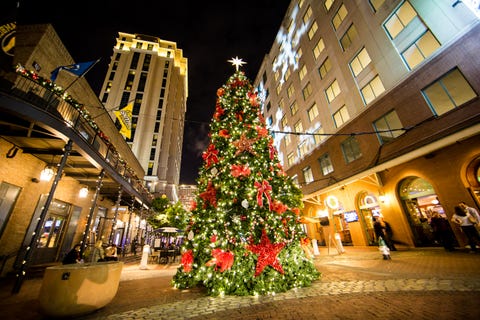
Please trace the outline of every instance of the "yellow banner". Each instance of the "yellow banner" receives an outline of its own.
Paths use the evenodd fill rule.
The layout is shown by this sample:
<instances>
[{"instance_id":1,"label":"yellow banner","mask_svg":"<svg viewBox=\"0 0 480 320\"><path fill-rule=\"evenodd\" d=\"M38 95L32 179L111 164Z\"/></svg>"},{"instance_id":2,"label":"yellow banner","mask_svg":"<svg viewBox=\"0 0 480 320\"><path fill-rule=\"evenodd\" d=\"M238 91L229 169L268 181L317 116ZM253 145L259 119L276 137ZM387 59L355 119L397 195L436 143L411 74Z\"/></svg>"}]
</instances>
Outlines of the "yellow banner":
<instances>
[{"instance_id":1,"label":"yellow banner","mask_svg":"<svg viewBox=\"0 0 480 320\"><path fill-rule=\"evenodd\" d=\"M129 139L131 138L132 119L133 101L123 108L117 111L113 111L119 121L121 125L120 134Z\"/></svg>"}]
</instances>

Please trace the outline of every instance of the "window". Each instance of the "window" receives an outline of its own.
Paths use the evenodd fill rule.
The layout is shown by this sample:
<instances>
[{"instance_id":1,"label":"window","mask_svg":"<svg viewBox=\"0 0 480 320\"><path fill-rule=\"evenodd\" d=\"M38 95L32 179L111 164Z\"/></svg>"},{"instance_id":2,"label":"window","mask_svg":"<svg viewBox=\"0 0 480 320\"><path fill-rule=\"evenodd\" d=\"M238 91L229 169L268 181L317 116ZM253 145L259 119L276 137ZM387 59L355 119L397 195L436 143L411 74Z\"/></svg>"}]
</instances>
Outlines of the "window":
<instances>
[{"instance_id":1,"label":"window","mask_svg":"<svg viewBox=\"0 0 480 320\"><path fill-rule=\"evenodd\" d=\"M393 14L385 23L384 25L391 39L393 39L418 15L414 9L408 1L405 1Z\"/></svg>"},{"instance_id":2,"label":"window","mask_svg":"<svg viewBox=\"0 0 480 320\"><path fill-rule=\"evenodd\" d=\"M378 75L377 75L364 87L361 89L361 93L366 105L372 101L382 93L386 90L385 89Z\"/></svg>"},{"instance_id":3,"label":"window","mask_svg":"<svg viewBox=\"0 0 480 320\"><path fill-rule=\"evenodd\" d=\"M322 171L322 173L324 176L329 174L333 172L334 170L333 166L332 164L328 153L324 153L318 160Z\"/></svg>"},{"instance_id":4,"label":"window","mask_svg":"<svg viewBox=\"0 0 480 320\"><path fill-rule=\"evenodd\" d=\"M299 79L302 80L304 80L302 79L306 76L307 72L307 69L305 65L303 65L299 72Z\"/></svg>"},{"instance_id":5,"label":"window","mask_svg":"<svg viewBox=\"0 0 480 320\"><path fill-rule=\"evenodd\" d=\"M478 96L458 69L455 69L448 73L431 85L421 91L431 108L434 114L438 116L458 107Z\"/></svg>"},{"instance_id":6,"label":"window","mask_svg":"<svg viewBox=\"0 0 480 320\"><path fill-rule=\"evenodd\" d=\"M307 111L308 117L311 123L319 114L318 108L315 102Z\"/></svg>"},{"instance_id":7,"label":"window","mask_svg":"<svg viewBox=\"0 0 480 320\"><path fill-rule=\"evenodd\" d=\"M335 30L339 29L338 28L344 20L348 13L348 12L344 4L342 4L335 15L334 16L332 20L332 24L333 24Z\"/></svg>"},{"instance_id":8,"label":"window","mask_svg":"<svg viewBox=\"0 0 480 320\"><path fill-rule=\"evenodd\" d=\"M284 78L285 80L283 81L287 81L289 78L291 74L291 72L290 68L287 68L285 72Z\"/></svg>"},{"instance_id":9,"label":"window","mask_svg":"<svg viewBox=\"0 0 480 320\"><path fill-rule=\"evenodd\" d=\"M352 60L350 63L350 67L355 77L357 77L360 73L371 61L371 59L368 54L367 50L364 47Z\"/></svg>"},{"instance_id":10,"label":"window","mask_svg":"<svg viewBox=\"0 0 480 320\"><path fill-rule=\"evenodd\" d=\"M341 147L344 157L345 160L347 164L361 157L362 156L359 145L357 139L353 136L346 139L346 140L341 143Z\"/></svg>"},{"instance_id":11,"label":"window","mask_svg":"<svg viewBox=\"0 0 480 320\"><path fill-rule=\"evenodd\" d=\"M295 161L295 157L293 152L292 152L288 154L287 157L287 162L289 166L293 165Z\"/></svg>"},{"instance_id":12,"label":"window","mask_svg":"<svg viewBox=\"0 0 480 320\"><path fill-rule=\"evenodd\" d=\"M293 95L295 91L293 84L290 84L290 85L287 90L287 94L288 98L291 98Z\"/></svg>"},{"instance_id":13,"label":"window","mask_svg":"<svg viewBox=\"0 0 480 320\"><path fill-rule=\"evenodd\" d=\"M283 116L281 120L282 126L282 128L284 128L288 126L288 122L286 116Z\"/></svg>"},{"instance_id":14,"label":"window","mask_svg":"<svg viewBox=\"0 0 480 320\"><path fill-rule=\"evenodd\" d=\"M325 91L326 97L327 97L327 101L330 103L339 95L341 91L337 80L335 79L332 83Z\"/></svg>"},{"instance_id":15,"label":"window","mask_svg":"<svg viewBox=\"0 0 480 320\"><path fill-rule=\"evenodd\" d=\"M304 24L308 24L310 17L311 19L312 13L312 8L309 6L306 11L306 12L303 17L303 20Z\"/></svg>"},{"instance_id":16,"label":"window","mask_svg":"<svg viewBox=\"0 0 480 320\"><path fill-rule=\"evenodd\" d=\"M273 123L273 119L272 116L270 116L268 117L266 122L267 126L271 127Z\"/></svg>"},{"instance_id":17,"label":"window","mask_svg":"<svg viewBox=\"0 0 480 320\"><path fill-rule=\"evenodd\" d=\"M375 12L377 12L381 6L382 6L385 1L386 0L369 0L370 3L373 8L374 8Z\"/></svg>"},{"instance_id":18,"label":"window","mask_svg":"<svg viewBox=\"0 0 480 320\"><path fill-rule=\"evenodd\" d=\"M143 48L142 47L142 43L141 42L137 42L136 44L136 48L139 49Z\"/></svg>"},{"instance_id":19,"label":"window","mask_svg":"<svg viewBox=\"0 0 480 320\"><path fill-rule=\"evenodd\" d=\"M326 136L324 134L324 129L321 127L314 131L314 140L316 145L318 145L322 143L326 138Z\"/></svg>"},{"instance_id":20,"label":"window","mask_svg":"<svg viewBox=\"0 0 480 320\"><path fill-rule=\"evenodd\" d=\"M311 85L309 81L306 86L303 88L302 92L304 100L307 100L310 95L311 95L313 90Z\"/></svg>"},{"instance_id":21,"label":"window","mask_svg":"<svg viewBox=\"0 0 480 320\"><path fill-rule=\"evenodd\" d=\"M298 105L296 101L294 102L290 105L291 116L292 114L292 116L295 115L298 111Z\"/></svg>"},{"instance_id":22,"label":"window","mask_svg":"<svg viewBox=\"0 0 480 320\"><path fill-rule=\"evenodd\" d=\"M276 92L277 96L280 95L281 90L282 86L282 83L278 83L277 87L276 88Z\"/></svg>"},{"instance_id":23,"label":"window","mask_svg":"<svg viewBox=\"0 0 480 320\"><path fill-rule=\"evenodd\" d=\"M130 70L128 75L126 81L125 85L124 90L132 90L133 83L135 75L135 71L131 70Z\"/></svg>"},{"instance_id":24,"label":"window","mask_svg":"<svg viewBox=\"0 0 480 320\"><path fill-rule=\"evenodd\" d=\"M358 34L356 29L354 25L352 24L342 37L340 40L341 45L343 50L345 51L346 50L350 47L353 41L357 38Z\"/></svg>"},{"instance_id":25,"label":"window","mask_svg":"<svg viewBox=\"0 0 480 320\"><path fill-rule=\"evenodd\" d=\"M302 133L303 131L303 126L301 120L300 120L296 122L294 126L294 131L297 133Z\"/></svg>"},{"instance_id":26,"label":"window","mask_svg":"<svg viewBox=\"0 0 480 320\"><path fill-rule=\"evenodd\" d=\"M313 49L313 54L315 58L315 60L318 59L318 58L321 53L325 48L325 44L324 43L323 38L320 38L319 40Z\"/></svg>"},{"instance_id":27,"label":"window","mask_svg":"<svg viewBox=\"0 0 480 320\"><path fill-rule=\"evenodd\" d=\"M314 180L312 170L310 166L308 166L302 169L302 170L304 178L306 184L312 183Z\"/></svg>"},{"instance_id":28,"label":"window","mask_svg":"<svg viewBox=\"0 0 480 320\"><path fill-rule=\"evenodd\" d=\"M331 68L331 63L329 58L327 57L320 67L319 67L318 71L319 71L320 77L321 79L325 79L324 78Z\"/></svg>"},{"instance_id":29,"label":"window","mask_svg":"<svg viewBox=\"0 0 480 320\"><path fill-rule=\"evenodd\" d=\"M373 123L376 133L377 131L377 136L381 144L383 144L393 140L397 137L403 134L406 130L395 130L403 127L401 122L395 110L388 113L377 120Z\"/></svg>"},{"instance_id":30,"label":"window","mask_svg":"<svg viewBox=\"0 0 480 320\"><path fill-rule=\"evenodd\" d=\"M313 40L312 39L314 36L318 28L318 26L316 22L317 21L314 21L308 32L308 36L309 40Z\"/></svg>"},{"instance_id":31,"label":"window","mask_svg":"<svg viewBox=\"0 0 480 320\"><path fill-rule=\"evenodd\" d=\"M324 5L327 11L329 11L334 2L334 0L325 0L324 3Z\"/></svg>"},{"instance_id":32,"label":"window","mask_svg":"<svg viewBox=\"0 0 480 320\"><path fill-rule=\"evenodd\" d=\"M337 128L339 127L349 120L350 118L348 111L345 105L338 110L338 111L333 114L334 121Z\"/></svg>"},{"instance_id":33,"label":"window","mask_svg":"<svg viewBox=\"0 0 480 320\"><path fill-rule=\"evenodd\" d=\"M290 145L291 141L291 136L290 134L286 134L284 138L285 142L285 146L288 147Z\"/></svg>"},{"instance_id":34,"label":"window","mask_svg":"<svg viewBox=\"0 0 480 320\"><path fill-rule=\"evenodd\" d=\"M301 142L298 147L298 153L300 158L302 158L307 154L309 150L308 145L308 140L305 140Z\"/></svg>"},{"instance_id":35,"label":"window","mask_svg":"<svg viewBox=\"0 0 480 320\"><path fill-rule=\"evenodd\" d=\"M133 55L132 61L131 62L130 69L136 69L137 67L140 56L141 55L137 52L136 51Z\"/></svg>"},{"instance_id":36,"label":"window","mask_svg":"<svg viewBox=\"0 0 480 320\"><path fill-rule=\"evenodd\" d=\"M440 44L429 30L423 34L423 35L401 54L410 69L412 69L419 64L428 57L440 47Z\"/></svg>"}]
</instances>

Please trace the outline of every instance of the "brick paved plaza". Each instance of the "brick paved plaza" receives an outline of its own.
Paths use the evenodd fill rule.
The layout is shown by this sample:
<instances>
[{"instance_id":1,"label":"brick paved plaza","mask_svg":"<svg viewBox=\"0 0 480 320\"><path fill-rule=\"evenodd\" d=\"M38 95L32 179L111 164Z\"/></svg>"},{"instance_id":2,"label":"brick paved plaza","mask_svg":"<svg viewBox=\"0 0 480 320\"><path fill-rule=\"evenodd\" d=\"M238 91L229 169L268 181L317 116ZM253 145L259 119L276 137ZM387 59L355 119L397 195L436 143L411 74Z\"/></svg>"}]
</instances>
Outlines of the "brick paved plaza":
<instances>
[{"instance_id":1,"label":"brick paved plaza","mask_svg":"<svg viewBox=\"0 0 480 320\"><path fill-rule=\"evenodd\" d=\"M183 291L172 288L170 282L178 264L161 265L149 264L147 270L140 270L138 262L125 264L117 295L111 303L96 312L76 319L88 320L93 319L247 319L358 319L371 318L394 319L480 319L480 254L471 254L466 251L445 252L442 248L404 249L392 253L392 260L383 260L377 248L360 248L346 247L346 254L338 255L335 250L320 249L320 255L315 258L316 267L322 272L322 277L310 287L293 290L273 296L247 297L228 296L224 297L208 297L201 288ZM7 284L2 285L0 304L4 319L43 319L39 313L37 299L42 279L33 279L25 282L20 293L12 296Z\"/></svg>"}]
</instances>

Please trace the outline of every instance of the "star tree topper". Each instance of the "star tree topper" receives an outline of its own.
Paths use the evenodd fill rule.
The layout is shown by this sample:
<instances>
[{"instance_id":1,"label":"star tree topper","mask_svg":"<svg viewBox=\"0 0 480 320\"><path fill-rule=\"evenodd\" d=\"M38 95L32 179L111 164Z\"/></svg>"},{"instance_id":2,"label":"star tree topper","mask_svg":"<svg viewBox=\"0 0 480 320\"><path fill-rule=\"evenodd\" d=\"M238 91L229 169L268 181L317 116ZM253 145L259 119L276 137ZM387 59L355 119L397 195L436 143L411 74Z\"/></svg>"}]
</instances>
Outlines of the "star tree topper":
<instances>
[{"instance_id":1,"label":"star tree topper","mask_svg":"<svg viewBox=\"0 0 480 320\"><path fill-rule=\"evenodd\" d=\"M237 57L239 56L234 57L236 58L231 58L233 59L226 61L232 63L233 66L235 66L237 72L239 70L239 66L240 67L244 64L248 64L241 59Z\"/></svg>"}]
</instances>

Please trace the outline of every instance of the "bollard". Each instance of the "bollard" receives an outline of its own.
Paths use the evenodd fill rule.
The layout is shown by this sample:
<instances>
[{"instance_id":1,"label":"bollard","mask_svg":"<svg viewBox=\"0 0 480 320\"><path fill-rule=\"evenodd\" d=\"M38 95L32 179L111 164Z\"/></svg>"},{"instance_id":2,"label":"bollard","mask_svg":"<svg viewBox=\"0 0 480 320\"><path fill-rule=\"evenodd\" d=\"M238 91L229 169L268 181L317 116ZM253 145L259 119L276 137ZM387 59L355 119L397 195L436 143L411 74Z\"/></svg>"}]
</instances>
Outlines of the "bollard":
<instances>
[{"instance_id":1,"label":"bollard","mask_svg":"<svg viewBox=\"0 0 480 320\"><path fill-rule=\"evenodd\" d=\"M148 259L150 252L150 246L147 244L146 244L143 246L142 255L140 266L139 268L143 270L148 269L147 265L148 263Z\"/></svg>"}]
</instances>

